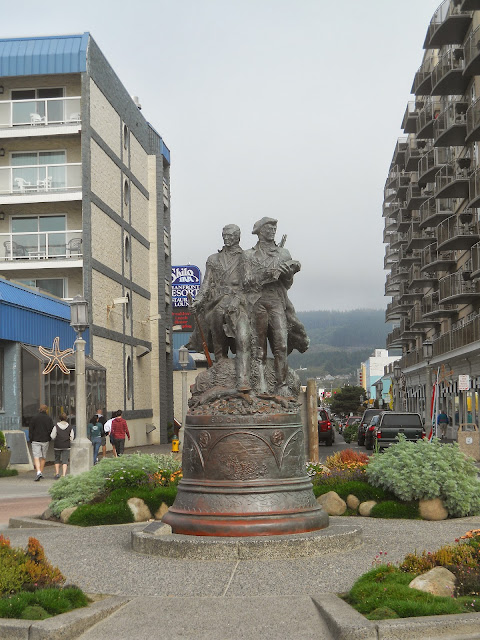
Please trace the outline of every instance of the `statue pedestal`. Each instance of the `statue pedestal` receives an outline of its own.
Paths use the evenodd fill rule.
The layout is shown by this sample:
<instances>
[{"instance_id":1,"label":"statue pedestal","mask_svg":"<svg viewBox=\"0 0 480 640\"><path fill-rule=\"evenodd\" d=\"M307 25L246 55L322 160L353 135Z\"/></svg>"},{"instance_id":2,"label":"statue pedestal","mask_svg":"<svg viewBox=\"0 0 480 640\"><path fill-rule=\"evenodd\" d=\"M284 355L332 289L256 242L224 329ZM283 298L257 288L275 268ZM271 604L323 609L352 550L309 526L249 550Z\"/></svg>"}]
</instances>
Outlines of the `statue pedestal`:
<instances>
[{"instance_id":1,"label":"statue pedestal","mask_svg":"<svg viewBox=\"0 0 480 640\"><path fill-rule=\"evenodd\" d=\"M189 415L186 420L182 463L183 477L179 484L175 502L163 519L175 534L206 536L227 536L234 537L296 534L322 529L328 526L328 516L315 500L310 478L306 475L303 428L298 415L287 414L219 415Z\"/></svg>"}]
</instances>

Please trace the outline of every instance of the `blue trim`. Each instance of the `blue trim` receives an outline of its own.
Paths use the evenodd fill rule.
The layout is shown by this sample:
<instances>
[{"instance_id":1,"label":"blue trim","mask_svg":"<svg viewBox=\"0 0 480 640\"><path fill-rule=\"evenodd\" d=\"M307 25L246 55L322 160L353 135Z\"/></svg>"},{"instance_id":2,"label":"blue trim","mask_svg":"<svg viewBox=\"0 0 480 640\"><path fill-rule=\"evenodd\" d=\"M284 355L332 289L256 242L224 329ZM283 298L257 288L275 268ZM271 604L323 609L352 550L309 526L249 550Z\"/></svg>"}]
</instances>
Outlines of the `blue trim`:
<instances>
[{"instance_id":1,"label":"blue trim","mask_svg":"<svg viewBox=\"0 0 480 640\"><path fill-rule=\"evenodd\" d=\"M6 39L0 39L0 76L23 76L86 72L88 40L91 35L86 31L84 34L61 36L55 36L28 38Z\"/></svg>"},{"instance_id":2,"label":"blue trim","mask_svg":"<svg viewBox=\"0 0 480 640\"><path fill-rule=\"evenodd\" d=\"M170 165L170 151L168 147L167 147L162 138L161 143L161 151L163 156L167 161Z\"/></svg>"}]
</instances>

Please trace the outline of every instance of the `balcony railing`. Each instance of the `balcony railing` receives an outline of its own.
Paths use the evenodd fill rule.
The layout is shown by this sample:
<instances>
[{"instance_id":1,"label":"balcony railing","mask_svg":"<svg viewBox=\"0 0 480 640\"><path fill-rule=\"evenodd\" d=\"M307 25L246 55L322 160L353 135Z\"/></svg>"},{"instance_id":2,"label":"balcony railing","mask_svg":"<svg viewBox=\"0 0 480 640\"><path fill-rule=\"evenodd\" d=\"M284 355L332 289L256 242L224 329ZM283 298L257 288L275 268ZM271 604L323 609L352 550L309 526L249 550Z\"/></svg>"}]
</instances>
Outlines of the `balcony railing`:
<instances>
[{"instance_id":1,"label":"balcony railing","mask_svg":"<svg viewBox=\"0 0 480 640\"><path fill-rule=\"evenodd\" d=\"M414 101L409 101L406 108L402 123L402 127L405 134L412 134L416 133L419 105Z\"/></svg>"},{"instance_id":2,"label":"balcony railing","mask_svg":"<svg viewBox=\"0 0 480 640\"><path fill-rule=\"evenodd\" d=\"M477 168L470 176L469 193L469 197L468 208L477 208L480 204L480 169Z\"/></svg>"},{"instance_id":3,"label":"balcony railing","mask_svg":"<svg viewBox=\"0 0 480 640\"><path fill-rule=\"evenodd\" d=\"M480 71L480 27L477 27L468 37L464 44L464 50L465 60L464 64L465 68L464 71L465 75L472 76L478 75ZM480 2L479 7L480 9Z\"/></svg>"},{"instance_id":4,"label":"balcony railing","mask_svg":"<svg viewBox=\"0 0 480 640\"><path fill-rule=\"evenodd\" d=\"M418 175L418 182L420 186L423 186L429 182L433 182L436 174L442 166L444 166L449 160L449 149L441 147L437 148L431 148L421 156L417 167Z\"/></svg>"},{"instance_id":5,"label":"balcony railing","mask_svg":"<svg viewBox=\"0 0 480 640\"><path fill-rule=\"evenodd\" d=\"M435 198L454 198L467 199L469 196L469 179L466 168L461 168L456 164L448 164L441 167L435 176Z\"/></svg>"},{"instance_id":6,"label":"balcony railing","mask_svg":"<svg viewBox=\"0 0 480 640\"><path fill-rule=\"evenodd\" d=\"M436 119L443 109L443 105L438 99L432 98L428 98L425 103L424 107L419 112L417 124L417 139L429 139L433 138L433 126Z\"/></svg>"},{"instance_id":7,"label":"balcony railing","mask_svg":"<svg viewBox=\"0 0 480 640\"><path fill-rule=\"evenodd\" d=\"M436 10L429 25L424 43L424 48L438 48L450 44L461 44L464 39L472 20L472 14L468 12L463 12L460 6L460 3L455 0L444 0Z\"/></svg>"},{"instance_id":8,"label":"balcony railing","mask_svg":"<svg viewBox=\"0 0 480 640\"><path fill-rule=\"evenodd\" d=\"M463 48L459 47L449 49L446 53L444 53L432 72L432 94L436 96L451 95L463 95L468 85L469 79L463 75L464 65L464 55Z\"/></svg>"},{"instance_id":9,"label":"balcony railing","mask_svg":"<svg viewBox=\"0 0 480 640\"><path fill-rule=\"evenodd\" d=\"M407 189L406 198L406 205L408 210L418 210L420 206L432 196L434 195L434 184L428 184L422 187L419 185L417 180L412 178L411 182Z\"/></svg>"},{"instance_id":10,"label":"balcony railing","mask_svg":"<svg viewBox=\"0 0 480 640\"><path fill-rule=\"evenodd\" d=\"M408 138L407 136L402 136L397 139L394 150L392 158L392 166L397 165L404 168L405 160L405 152L407 144Z\"/></svg>"},{"instance_id":11,"label":"balcony railing","mask_svg":"<svg viewBox=\"0 0 480 640\"><path fill-rule=\"evenodd\" d=\"M67 124L78 125L81 120L80 97L73 97L69 98L54 98L30 100L0 101L0 127L4 128L13 127L33 127L53 125L63 125Z\"/></svg>"},{"instance_id":12,"label":"balcony railing","mask_svg":"<svg viewBox=\"0 0 480 640\"><path fill-rule=\"evenodd\" d=\"M413 223L407 233L407 250L422 249L426 246L432 244L435 239L435 233L433 229L420 229L418 221L417 223Z\"/></svg>"},{"instance_id":13,"label":"balcony railing","mask_svg":"<svg viewBox=\"0 0 480 640\"><path fill-rule=\"evenodd\" d=\"M80 259L83 255L82 245L84 233L80 230L63 231L0 233L0 261L14 261L60 259Z\"/></svg>"},{"instance_id":14,"label":"balcony railing","mask_svg":"<svg viewBox=\"0 0 480 640\"><path fill-rule=\"evenodd\" d=\"M434 57L430 56L424 60L415 74L411 90L411 93L415 95L426 96L431 94L432 86L432 72L437 61Z\"/></svg>"},{"instance_id":15,"label":"balcony railing","mask_svg":"<svg viewBox=\"0 0 480 640\"><path fill-rule=\"evenodd\" d=\"M480 340L480 317L478 315L468 322L466 322L448 332L441 335L437 339L433 341L433 355L436 356L470 345Z\"/></svg>"},{"instance_id":16,"label":"balcony railing","mask_svg":"<svg viewBox=\"0 0 480 640\"><path fill-rule=\"evenodd\" d=\"M420 206L420 228L431 227L435 227L446 218L453 215L454 211L454 204L452 199L439 199L431 198Z\"/></svg>"},{"instance_id":17,"label":"balcony railing","mask_svg":"<svg viewBox=\"0 0 480 640\"><path fill-rule=\"evenodd\" d=\"M424 153L425 141L417 141L415 135L410 135L405 153L405 169L407 172L416 171L421 155Z\"/></svg>"},{"instance_id":18,"label":"balcony railing","mask_svg":"<svg viewBox=\"0 0 480 640\"><path fill-rule=\"evenodd\" d=\"M467 122L467 134L466 138L467 142L478 141L480 140L480 99L477 99L471 104L467 110L466 114Z\"/></svg>"},{"instance_id":19,"label":"balcony railing","mask_svg":"<svg viewBox=\"0 0 480 640\"><path fill-rule=\"evenodd\" d=\"M477 242L480 241L478 223L472 212L465 211L458 216L454 215L441 222L437 227L437 245L439 250L467 250Z\"/></svg>"},{"instance_id":20,"label":"balcony railing","mask_svg":"<svg viewBox=\"0 0 480 640\"><path fill-rule=\"evenodd\" d=\"M451 317L457 313L458 308L456 304L439 303L439 295L437 291L424 297L421 302L422 313L426 320L438 319Z\"/></svg>"},{"instance_id":21,"label":"balcony railing","mask_svg":"<svg viewBox=\"0 0 480 640\"><path fill-rule=\"evenodd\" d=\"M74 190L79 190L82 186L82 174L81 163L67 163L65 164L51 164L15 166L0 167L0 194L20 194L24 195L32 193L43 192L56 192Z\"/></svg>"},{"instance_id":22,"label":"balcony railing","mask_svg":"<svg viewBox=\"0 0 480 640\"><path fill-rule=\"evenodd\" d=\"M457 272L444 277L439 280L439 302L443 301L461 303L467 303L480 297L480 290L478 282L464 279L462 272Z\"/></svg>"},{"instance_id":23,"label":"balcony railing","mask_svg":"<svg viewBox=\"0 0 480 640\"><path fill-rule=\"evenodd\" d=\"M435 146L441 147L460 146L464 146L466 135L466 112L469 104L463 100L451 100L448 105L438 116L435 120L433 128L433 135L435 142Z\"/></svg>"},{"instance_id":24,"label":"balcony railing","mask_svg":"<svg viewBox=\"0 0 480 640\"><path fill-rule=\"evenodd\" d=\"M439 271L446 271L456 264L454 251L438 251L436 243L433 243L422 250L421 265L422 271L427 271L436 273Z\"/></svg>"}]
</instances>

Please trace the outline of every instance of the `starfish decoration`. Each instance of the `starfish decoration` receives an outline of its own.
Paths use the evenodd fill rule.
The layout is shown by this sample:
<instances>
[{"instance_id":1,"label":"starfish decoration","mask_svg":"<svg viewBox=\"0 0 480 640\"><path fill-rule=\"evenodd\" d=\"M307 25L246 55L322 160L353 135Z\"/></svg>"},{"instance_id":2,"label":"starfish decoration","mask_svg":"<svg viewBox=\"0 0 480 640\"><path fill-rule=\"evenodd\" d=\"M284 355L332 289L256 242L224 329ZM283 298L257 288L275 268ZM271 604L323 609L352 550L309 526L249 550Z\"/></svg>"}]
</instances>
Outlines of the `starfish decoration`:
<instances>
[{"instance_id":1,"label":"starfish decoration","mask_svg":"<svg viewBox=\"0 0 480 640\"><path fill-rule=\"evenodd\" d=\"M454 375L454 371L453 370L449 371L446 371L445 366L445 364L441 364L438 380L438 384L444 383L448 383L450 382L450 378Z\"/></svg>"},{"instance_id":2,"label":"starfish decoration","mask_svg":"<svg viewBox=\"0 0 480 640\"><path fill-rule=\"evenodd\" d=\"M62 372L68 375L70 371L66 366L63 361L66 356L74 353L73 349L69 348L63 351L60 351L59 346L59 336L54 339L53 345L51 350L46 349L40 345L38 348L41 354L47 357L49 361L42 373L45 375L51 372L56 367L60 368Z\"/></svg>"}]
</instances>

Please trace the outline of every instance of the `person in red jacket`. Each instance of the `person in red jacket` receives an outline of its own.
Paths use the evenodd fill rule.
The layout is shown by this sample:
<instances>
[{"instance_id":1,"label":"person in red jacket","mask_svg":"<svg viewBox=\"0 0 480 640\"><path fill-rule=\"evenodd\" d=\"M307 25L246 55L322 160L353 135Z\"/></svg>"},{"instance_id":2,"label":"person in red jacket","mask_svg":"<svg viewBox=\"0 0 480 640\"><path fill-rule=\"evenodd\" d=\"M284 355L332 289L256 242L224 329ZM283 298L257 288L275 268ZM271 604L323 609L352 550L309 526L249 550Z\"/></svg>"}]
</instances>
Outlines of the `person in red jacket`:
<instances>
[{"instance_id":1,"label":"person in red jacket","mask_svg":"<svg viewBox=\"0 0 480 640\"><path fill-rule=\"evenodd\" d=\"M111 426L110 436L117 455L118 457L124 453L125 439L126 435L130 441L130 436L127 423L122 416L122 411L118 409L117 413L117 417L113 419Z\"/></svg>"}]
</instances>

